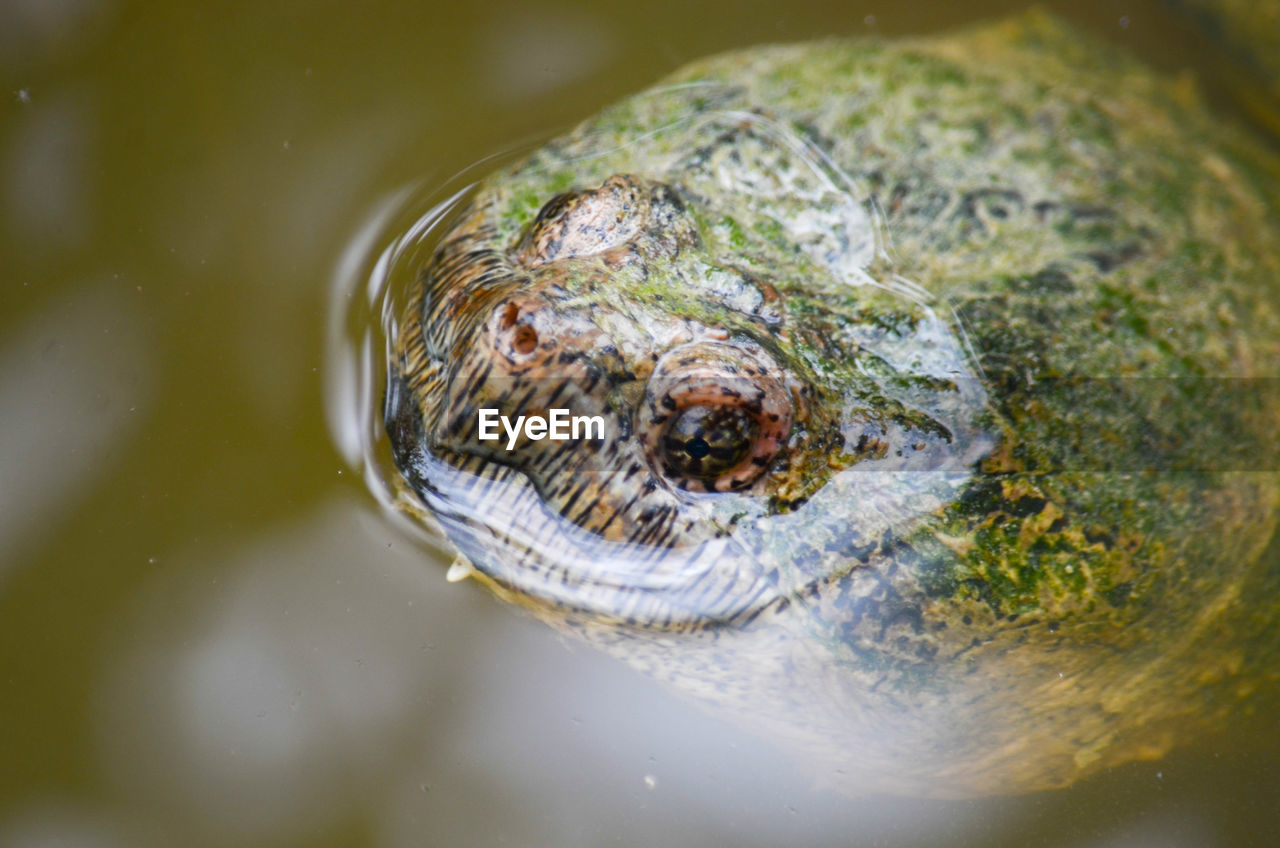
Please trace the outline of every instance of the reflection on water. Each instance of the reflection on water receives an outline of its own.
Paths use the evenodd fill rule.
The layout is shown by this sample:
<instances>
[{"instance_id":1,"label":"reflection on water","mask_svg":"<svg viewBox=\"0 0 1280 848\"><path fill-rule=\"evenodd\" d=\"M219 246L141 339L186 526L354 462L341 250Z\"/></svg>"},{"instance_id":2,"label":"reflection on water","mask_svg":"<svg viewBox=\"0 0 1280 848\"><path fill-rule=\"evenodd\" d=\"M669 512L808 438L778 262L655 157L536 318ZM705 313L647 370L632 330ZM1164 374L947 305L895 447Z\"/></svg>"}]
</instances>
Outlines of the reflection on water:
<instances>
[{"instance_id":1,"label":"reflection on water","mask_svg":"<svg viewBox=\"0 0 1280 848\"><path fill-rule=\"evenodd\" d=\"M340 500L320 508L297 524L210 559L194 550L172 556L173 572L155 579L114 627L101 682L96 745L114 794L133 814L221 846L318 837L356 814L371 816L386 845L420 845L424 827L437 838L473 839L478 819L490 839L534 830L537 845L593 844L590 833L606 833L633 800L663 811L663 822L635 823L638 845L661 840L662 829L747 816L754 826L785 840L786 806L805 810L808 826L838 831L852 802L837 795L813 794L779 754L700 715L628 671L589 651L571 652L537 625L499 612L479 593L446 588L440 570L424 571L417 548L388 542L385 520ZM921 835L956 826L955 813L943 805L931 810L863 803L877 828L910 829ZM759 833L754 844L772 844Z\"/></svg>"},{"instance_id":2,"label":"reflection on water","mask_svg":"<svg viewBox=\"0 0 1280 848\"><path fill-rule=\"evenodd\" d=\"M461 655L435 649L421 621L457 616L463 608L429 592L412 548L371 557L381 534L346 503L324 506L300 523L209 563L199 553L176 552L173 573L150 588L123 628L120 649L108 666L99 736L105 769L122 794L141 806L176 813L227 845L321 833L382 792L384 782L406 767L416 748L449 736L448 703L463 689ZM351 572L351 561L373 565L361 575Z\"/></svg>"},{"instance_id":3,"label":"reflection on water","mask_svg":"<svg viewBox=\"0 0 1280 848\"><path fill-rule=\"evenodd\" d=\"M119 460L120 444L148 414L154 379L146 325L134 302L103 282L78 286L15 330L0 349L0 481L0 592L9 566L17 563L19 554L40 543L57 522L57 515L79 500L79 495L115 469Z\"/></svg>"},{"instance_id":4,"label":"reflection on water","mask_svg":"<svg viewBox=\"0 0 1280 848\"><path fill-rule=\"evenodd\" d=\"M87 200L86 170L92 165L88 160L93 141L85 94L78 92L34 98L28 90L14 96L26 117L15 135L0 147L0 170L5 175L4 186L9 218L17 225L17 233L36 249L46 251L72 248L85 233L90 213Z\"/></svg>"},{"instance_id":5,"label":"reflection on water","mask_svg":"<svg viewBox=\"0 0 1280 848\"><path fill-rule=\"evenodd\" d=\"M475 73L494 96L514 105L529 97L538 95L600 70L609 51L615 48L614 35L608 22L587 11L570 11L551 7L521 7L494 18L483 44L473 60Z\"/></svg>"},{"instance_id":6,"label":"reflection on water","mask_svg":"<svg viewBox=\"0 0 1280 848\"><path fill-rule=\"evenodd\" d=\"M93 34L110 22L103 19L113 10L110 5L88 0L10 0L4 7L4 26L0 28L0 71L21 68L40 59L56 61L72 53L80 41Z\"/></svg>"},{"instance_id":7,"label":"reflection on water","mask_svg":"<svg viewBox=\"0 0 1280 848\"><path fill-rule=\"evenodd\" d=\"M43 801L31 805L12 818L0 832L0 843L9 848L94 848L125 848L149 844L145 826L134 823L121 823L111 813L81 808L72 804Z\"/></svg>"},{"instance_id":8,"label":"reflection on water","mask_svg":"<svg viewBox=\"0 0 1280 848\"><path fill-rule=\"evenodd\" d=\"M426 260L431 243L425 239L472 189L459 174L443 188L423 190L402 189L379 202L344 250L333 275L326 343L326 416L331 435L348 466L360 470L370 491L392 516L401 516L408 505L394 484L396 478L386 443L382 411L387 363L410 286L391 287L392 275L414 279L414 270ZM418 534L425 543L445 548L439 534ZM412 533L413 522L403 522Z\"/></svg>"},{"instance_id":9,"label":"reflection on water","mask_svg":"<svg viewBox=\"0 0 1280 848\"><path fill-rule=\"evenodd\" d=\"M388 227L430 187L513 141L554 132L689 59L731 46L842 33L922 31L1004 12L1015 2L776 6L656 1L600 11L565 2L474 12L413 2L323 8L287 2L227 10L195 4L15 1L0 4L0 739L0 845L5 848L165 846L702 845L1240 846L1266 843L1276 826L1279 791L1268 715L1155 763L1120 769L1061 793L969 803L847 798L815 785L781 752L708 717L617 662L569 645L469 586L445 583L446 561L423 536L396 523L371 499L346 441L335 455L323 394L331 278L345 253L364 282L377 240L351 247L354 233ZM1094 32L1135 45L1163 68L1213 69L1213 49L1151 3L1134 2L1123 32L1109 3L1059 4ZM376 408L376 393L344 400L346 408ZM381 360L373 347L347 365Z\"/></svg>"}]
</instances>

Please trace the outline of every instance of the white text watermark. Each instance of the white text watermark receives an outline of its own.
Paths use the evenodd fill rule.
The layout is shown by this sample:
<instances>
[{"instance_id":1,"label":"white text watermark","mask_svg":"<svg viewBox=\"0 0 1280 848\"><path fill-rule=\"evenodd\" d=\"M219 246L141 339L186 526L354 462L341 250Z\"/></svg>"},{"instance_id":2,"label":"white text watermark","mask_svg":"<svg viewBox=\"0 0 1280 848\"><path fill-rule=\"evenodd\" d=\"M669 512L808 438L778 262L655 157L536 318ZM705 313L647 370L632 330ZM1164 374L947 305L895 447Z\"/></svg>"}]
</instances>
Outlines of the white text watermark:
<instances>
[{"instance_id":1,"label":"white text watermark","mask_svg":"<svg viewBox=\"0 0 1280 848\"><path fill-rule=\"evenodd\" d=\"M478 410L478 439L483 440L497 440L501 438L498 428L500 424L507 437L507 450L513 450L522 429L528 440L537 441L547 438L553 440L604 438L604 418L600 416L571 416L568 409L552 408L545 417L539 415L517 416L513 424L509 417L501 414L498 409L482 408Z\"/></svg>"}]
</instances>

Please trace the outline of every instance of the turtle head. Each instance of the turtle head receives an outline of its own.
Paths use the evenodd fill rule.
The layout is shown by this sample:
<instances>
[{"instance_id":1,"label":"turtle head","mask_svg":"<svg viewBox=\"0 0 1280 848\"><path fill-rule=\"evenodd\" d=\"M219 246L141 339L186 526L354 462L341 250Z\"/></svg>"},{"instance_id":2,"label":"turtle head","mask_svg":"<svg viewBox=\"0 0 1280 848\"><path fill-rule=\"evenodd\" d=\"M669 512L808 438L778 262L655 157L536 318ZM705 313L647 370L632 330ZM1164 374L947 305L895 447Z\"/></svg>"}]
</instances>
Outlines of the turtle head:
<instances>
[{"instance_id":1,"label":"turtle head","mask_svg":"<svg viewBox=\"0 0 1280 848\"><path fill-rule=\"evenodd\" d=\"M853 564L848 556L907 515L931 510L985 445L973 428L983 398L946 318L906 281L873 278L874 231L869 210L839 192L793 216L750 184L745 192L714 158L703 155L659 178L614 172L593 185L547 194L520 219L521 194L507 182L484 186L439 243L404 328L388 394L387 419L399 466L458 547L487 578L530 601L649 627L680 627L732 621Z\"/></svg>"}]
</instances>

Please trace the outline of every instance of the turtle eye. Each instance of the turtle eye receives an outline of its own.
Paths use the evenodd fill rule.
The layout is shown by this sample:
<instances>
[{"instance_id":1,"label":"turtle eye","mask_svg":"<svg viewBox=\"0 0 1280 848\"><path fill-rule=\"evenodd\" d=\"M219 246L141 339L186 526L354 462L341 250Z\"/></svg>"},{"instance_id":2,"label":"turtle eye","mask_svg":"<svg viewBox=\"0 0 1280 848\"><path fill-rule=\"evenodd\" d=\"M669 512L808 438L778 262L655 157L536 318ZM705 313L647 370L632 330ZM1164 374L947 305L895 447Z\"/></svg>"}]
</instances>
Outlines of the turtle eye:
<instances>
[{"instance_id":1,"label":"turtle eye","mask_svg":"<svg viewBox=\"0 0 1280 848\"><path fill-rule=\"evenodd\" d=\"M659 444L658 454L668 478L690 477L706 482L712 482L737 466L747 457L759 435L759 425L751 414L743 409L718 405L698 405L682 409L671 417Z\"/></svg>"},{"instance_id":2,"label":"turtle eye","mask_svg":"<svg viewBox=\"0 0 1280 848\"><path fill-rule=\"evenodd\" d=\"M769 466L789 434L792 420L791 396L779 380L779 368L762 352L744 350L724 342L687 344L669 351L658 362L649 378L636 430L656 472L672 486L692 491L742 491L752 485Z\"/></svg>"}]
</instances>

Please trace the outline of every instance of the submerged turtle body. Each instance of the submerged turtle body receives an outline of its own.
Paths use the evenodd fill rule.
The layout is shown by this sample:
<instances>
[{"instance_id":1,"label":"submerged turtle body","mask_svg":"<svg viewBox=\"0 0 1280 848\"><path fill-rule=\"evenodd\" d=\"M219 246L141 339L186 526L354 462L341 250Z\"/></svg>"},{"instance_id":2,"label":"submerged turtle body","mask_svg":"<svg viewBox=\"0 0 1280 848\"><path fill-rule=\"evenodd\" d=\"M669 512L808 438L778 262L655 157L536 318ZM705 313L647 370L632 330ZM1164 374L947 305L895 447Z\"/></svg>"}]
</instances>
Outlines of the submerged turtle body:
<instances>
[{"instance_id":1,"label":"submerged turtle body","mask_svg":"<svg viewBox=\"0 0 1280 848\"><path fill-rule=\"evenodd\" d=\"M484 583L543 617L821 762L827 777L846 786L951 797L1058 787L1105 766L1161 754L1182 735L1240 709L1243 699L1275 684L1280 558L1271 544L1280 498L1272 440L1280 414L1280 240L1275 159L1204 112L1191 94L1039 15L945 38L759 48L702 61L612 108L481 184L441 238L398 331L385 410L394 456L409 486ZM555 408L604 425L569 438L482 438L482 415L546 415Z\"/></svg>"}]
</instances>

